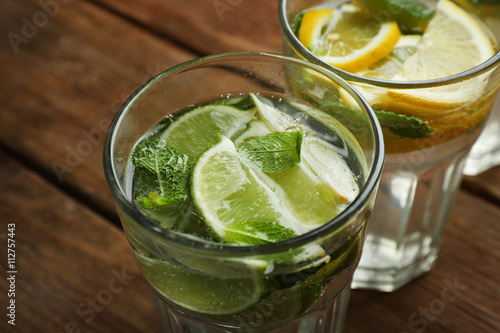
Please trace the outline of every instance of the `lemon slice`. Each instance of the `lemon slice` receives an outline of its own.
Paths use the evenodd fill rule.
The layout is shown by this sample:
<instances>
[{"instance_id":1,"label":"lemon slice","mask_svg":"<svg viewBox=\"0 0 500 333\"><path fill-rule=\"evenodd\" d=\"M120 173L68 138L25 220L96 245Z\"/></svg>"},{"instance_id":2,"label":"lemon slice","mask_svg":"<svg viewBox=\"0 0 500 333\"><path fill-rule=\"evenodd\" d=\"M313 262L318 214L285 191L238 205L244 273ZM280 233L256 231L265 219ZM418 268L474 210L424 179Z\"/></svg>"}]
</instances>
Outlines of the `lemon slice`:
<instances>
[{"instance_id":1,"label":"lemon slice","mask_svg":"<svg viewBox=\"0 0 500 333\"><path fill-rule=\"evenodd\" d=\"M393 76L391 80L404 81L426 80L445 77L459 73L479 65L494 55L495 49L491 40L478 22L468 13L450 0L439 0L435 15L430 22L421 40L417 45L414 52L404 63L398 73ZM469 103L473 102L480 97L486 85L489 72L464 81L439 87L415 89L392 89L385 91L380 88L356 84L356 88L360 89L373 108L395 112L424 119L431 119L449 114Z\"/></svg>"},{"instance_id":2,"label":"lemon slice","mask_svg":"<svg viewBox=\"0 0 500 333\"><path fill-rule=\"evenodd\" d=\"M388 80L392 79L395 75L399 73L405 62L415 51L417 46L421 40L422 36L420 35L402 35L393 50L384 58L371 65L367 68L355 73L367 77Z\"/></svg>"},{"instance_id":3,"label":"lemon slice","mask_svg":"<svg viewBox=\"0 0 500 333\"><path fill-rule=\"evenodd\" d=\"M322 38L329 26L335 25L340 17L340 11L329 8L323 8L321 9L313 9L306 12L303 17L301 23L299 33L299 39L302 44L308 49L313 50L315 44Z\"/></svg>"},{"instance_id":4,"label":"lemon slice","mask_svg":"<svg viewBox=\"0 0 500 333\"><path fill-rule=\"evenodd\" d=\"M327 9L309 11L304 14L299 32L299 39L306 47L323 61L341 69L351 72L355 72L374 63L388 55L397 43L401 35L398 25L395 21L390 21L379 23L368 13L350 4L345 4L339 10ZM330 23L325 24L329 17Z\"/></svg>"},{"instance_id":5,"label":"lemon slice","mask_svg":"<svg viewBox=\"0 0 500 333\"><path fill-rule=\"evenodd\" d=\"M460 73L476 66L489 59L495 52L492 41L478 22L462 8L449 0L439 0L436 13L425 32L413 55L406 61L395 79L399 79L407 81L427 80L445 77Z\"/></svg>"}]
</instances>

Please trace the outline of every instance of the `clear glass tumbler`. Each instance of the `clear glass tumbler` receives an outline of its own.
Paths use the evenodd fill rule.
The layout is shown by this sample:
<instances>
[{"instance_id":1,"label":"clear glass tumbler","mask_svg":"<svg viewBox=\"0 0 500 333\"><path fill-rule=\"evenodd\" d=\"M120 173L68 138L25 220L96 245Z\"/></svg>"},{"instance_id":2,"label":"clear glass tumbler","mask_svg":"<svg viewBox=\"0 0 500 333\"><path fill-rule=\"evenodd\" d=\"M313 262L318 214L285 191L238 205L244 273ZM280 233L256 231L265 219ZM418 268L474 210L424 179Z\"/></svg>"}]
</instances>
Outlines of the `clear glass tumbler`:
<instances>
[{"instance_id":1,"label":"clear glass tumbler","mask_svg":"<svg viewBox=\"0 0 500 333\"><path fill-rule=\"evenodd\" d=\"M476 142L473 146L468 156L464 169L464 174L472 176L476 175L500 164L500 99L498 96L484 129ZM474 12L480 17L482 21L486 23L495 36L497 40L500 40L500 3L496 2L479 2L476 4L468 4Z\"/></svg>"},{"instance_id":2,"label":"clear glass tumbler","mask_svg":"<svg viewBox=\"0 0 500 333\"><path fill-rule=\"evenodd\" d=\"M284 53L319 64L347 80L368 100L375 112L384 111L398 115L415 117L426 126L426 132L412 137L399 135L397 126L383 118L379 118L383 130L386 149L386 160L362 258L353 279L353 288L366 288L384 291L394 291L416 277L430 270L436 261L444 230L458 189L461 182L463 169L468 153L481 132L494 102L500 83L500 52L479 66L456 75L427 81L400 82L369 78L343 71L322 61L301 44L291 26L295 17L304 10L319 5L335 6L347 1L301 0L280 0L279 17L283 38Z\"/></svg>"},{"instance_id":3,"label":"clear glass tumbler","mask_svg":"<svg viewBox=\"0 0 500 333\"><path fill-rule=\"evenodd\" d=\"M138 267L151 287L165 332L341 332L347 308L352 277L360 257L365 237L366 224L371 213L384 160L382 132L371 109L361 96L338 76L321 67L299 59L278 55L258 53L235 53L204 57L176 66L158 75L133 94L119 110L109 130L104 149L104 171L126 235L131 245ZM337 137L345 149L353 153L350 163L356 174L360 187L359 195L339 216L314 230L297 237L281 242L255 246L237 246L210 241L165 228L146 217L133 202L129 155L140 138L167 115L176 114L187 107L222 98L245 95L250 92L314 107L315 112L308 115L323 125L329 134ZM341 121L331 116L335 109L308 101L306 97L317 92L349 95L356 106L356 121ZM300 259L296 253L304 253Z\"/></svg>"},{"instance_id":4,"label":"clear glass tumbler","mask_svg":"<svg viewBox=\"0 0 500 333\"><path fill-rule=\"evenodd\" d=\"M497 97L497 99L494 105L489 118L486 123L484 129L476 142L473 146L467 158L464 169L464 175L474 176L500 164L500 98Z\"/></svg>"}]
</instances>

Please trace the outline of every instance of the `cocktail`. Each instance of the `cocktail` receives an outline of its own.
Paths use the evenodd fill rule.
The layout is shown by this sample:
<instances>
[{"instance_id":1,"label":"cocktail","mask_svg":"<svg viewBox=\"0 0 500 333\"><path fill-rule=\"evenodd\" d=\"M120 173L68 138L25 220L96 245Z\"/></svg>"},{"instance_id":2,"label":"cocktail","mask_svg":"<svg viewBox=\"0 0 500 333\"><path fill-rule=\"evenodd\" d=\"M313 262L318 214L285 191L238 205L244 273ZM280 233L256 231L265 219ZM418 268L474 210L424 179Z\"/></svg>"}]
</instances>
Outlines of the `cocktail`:
<instances>
[{"instance_id":1,"label":"cocktail","mask_svg":"<svg viewBox=\"0 0 500 333\"><path fill-rule=\"evenodd\" d=\"M211 56L185 63L164 72L139 89L122 107L115 118L106 141L104 156L106 177L138 266L151 287L165 332L341 332L353 273L359 260L384 158L382 133L373 113L364 100L342 79L321 67L305 61L278 55L250 53ZM352 118L338 119L331 105L324 106L306 98L320 94L350 97Z\"/></svg>"},{"instance_id":2,"label":"cocktail","mask_svg":"<svg viewBox=\"0 0 500 333\"><path fill-rule=\"evenodd\" d=\"M467 155L483 128L496 96L500 81L498 66L500 57L495 36L478 17L451 0L427 1L407 0L403 1L381 0L328 1L320 0L281 0L279 11L279 17L284 39L284 52L317 63L348 80L368 101L374 110L383 129L386 148L386 161L374 210L368 230L366 246L353 282L354 287L392 291L431 269L435 262L447 220L462 177L462 172ZM348 97L343 99L343 107L349 110L351 102Z\"/></svg>"}]
</instances>

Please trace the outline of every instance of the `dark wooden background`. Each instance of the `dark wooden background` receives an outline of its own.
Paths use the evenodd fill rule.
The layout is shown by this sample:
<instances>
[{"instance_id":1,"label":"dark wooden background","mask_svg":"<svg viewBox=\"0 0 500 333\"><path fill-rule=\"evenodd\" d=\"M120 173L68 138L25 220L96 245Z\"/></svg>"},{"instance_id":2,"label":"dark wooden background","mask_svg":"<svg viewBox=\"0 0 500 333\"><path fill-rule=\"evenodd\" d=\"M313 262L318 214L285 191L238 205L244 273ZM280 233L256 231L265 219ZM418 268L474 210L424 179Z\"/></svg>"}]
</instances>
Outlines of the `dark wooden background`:
<instances>
[{"instance_id":1,"label":"dark wooden background","mask_svg":"<svg viewBox=\"0 0 500 333\"><path fill-rule=\"evenodd\" d=\"M141 84L163 70L195 57L228 51L258 51L281 52L281 39L277 16L277 1L271 0L1 0L0 5L0 242L0 284L0 332L160 332L160 325L146 283L139 274L120 226L102 171L103 138L111 120L120 104ZM392 294L370 291L353 290L344 332L500 332L500 167L476 176L465 178L453 209L436 267L429 273ZM9 226L15 225L15 297L9 296L7 242ZM15 326L8 324L7 308L11 299L15 299Z\"/></svg>"}]
</instances>

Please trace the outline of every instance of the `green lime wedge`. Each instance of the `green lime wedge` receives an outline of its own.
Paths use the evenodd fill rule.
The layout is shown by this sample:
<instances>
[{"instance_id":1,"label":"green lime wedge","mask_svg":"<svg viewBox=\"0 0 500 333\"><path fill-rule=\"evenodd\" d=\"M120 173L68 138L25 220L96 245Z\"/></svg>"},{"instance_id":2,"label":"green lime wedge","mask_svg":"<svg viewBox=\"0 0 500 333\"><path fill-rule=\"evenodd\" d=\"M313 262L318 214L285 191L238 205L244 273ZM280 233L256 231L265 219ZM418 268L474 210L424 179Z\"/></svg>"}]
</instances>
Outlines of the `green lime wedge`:
<instances>
[{"instance_id":1,"label":"green lime wedge","mask_svg":"<svg viewBox=\"0 0 500 333\"><path fill-rule=\"evenodd\" d=\"M280 186L259 169L255 168L238 153L232 141L225 137L221 136L219 142L203 153L196 162L193 168L191 192L195 205L208 226L218 238L224 241L226 237L226 228L235 223L246 222L269 222L269 230L274 233L273 224L278 223L283 227L291 230L297 234L301 234L310 230L290 213L290 205L287 201L286 196ZM266 229L260 232L265 233Z\"/></svg>"},{"instance_id":2,"label":"green lime wedge","mask_svg":"<svg viewBox=\"0 0 500 333\"><path fill-rule=\"evenodd\" d=\"M281 241L310 231L330 221L342 211L355 198L359 191L355 177L344 159L329 142L325 141L306 123L298 123L289 115L279 110L267 99L251 94L253 101L257 108L257 120L253 120L247 125L247 129L235 138L237 142L247 142L237 150L233 142L224 136L214 145L201 154L192 167L191 192L195 206L208 227L218 240L243 245L255 245ZM253 141L252 137L269 132L291 133L298 128L303 128L303 140L299 143L304 154L296 164L272 173L261 167L241 149Z\"/></svg>"},{"instance_id":3,"label":"green lime wedge","mask_svg":"<svg viewBox=\"0 0 500 333\"><path fill-rule=\"evenodd\" d=\"M298 318L302 305L301 294L295 290L288 288L273 291L271 294L264 297L257 303L239 313L225 316L216 316L212 318L230 325L237 325L242 331L254 332L256 327L259 327L258 332L270 332L278 326L281 326Z\"/></svg>"},{"instance_id":4,"label":"green lime wedge","mask_svg":"<svg viewBox=\"0 0 500 333\"><path fill-rule=\"evenodd\" d=\"M189 161L193 162L203 151L218 141L218 134L231 138L238 134L255 115L255 109L252 108L245 110L240 109L233 106L212 104L200 107L187 112L174 121L162 134L160 138L165 141L167 145L174 148L188 156Z\"/></svg>"},{"instance_id":5,"label":"green lime wedge","mask_svg":"<svg viewBox=\"0 0 500 333\"><path fill-rule=\"evenodd\" d=\"M238 148L244 144L248 141L271 133L271 132L264 122L256 120L251 120L247 125L246 129L237 136L234 140L234 145Z\"/></svg>"},{"instance_id":6,"label":"green lime wedge","mask_svg":"<svg viewBox=\"0 0 500 333\"><path fill-rule=\"evenodd\" d=\"M291 127L298 126L302 127L304 135L302 147L302 158L299 164L285 172L269 176L285 190L292 205L293 209L299 220L309 224L322 224L330 220L343 210L346 204L353 201L359 191L354 175L344 159L331 144L324 140L312 131L307 125L302 123L298 124L292 117L279 111L264 99L256 95L251 95L257 108L257 118L264 123L271 129L281 131ZM316 119L321 119L321 125L335 133L339 132L343 134L342 138L353 138L348 142L357 143L350 132L331 116L326 120L326 116L311 108L301 107L294 103L298 110ZM304 196L311 198L304 202Z\"/></svg>"},{"instance_id":7,"label":"green lime wedge","mask_svg":"<svg viewBox=\"0 0 500 333\"><path fill-rule=\"evenodd\" d=\"M289 115L279 111L276 107L273 106L269 100L261 97L255 94L250 94L251 97L257 109L257 118L267 126L270 130L272 132L276 131L281 132L286 131L290 127L297 127L297 122Z\"/></svg>"},{"instance_id":8,"label":"green lime wedge","mask_svg":"<svg viewBox=\"0 0 500 333\"><path fill-rule=\"evenodd\" d=\"M195 270L180 263L148 258L135 253L138 265L145 276L157 292L168 300L184 308L201 314L214 315L227 315L240 312L257 303L261 298L265 290L264 270L266 266L260 261L252 260L233 262L230 266L226 266L221 262L217 274ZM237 277L234 273L225 274L232 271L237 266Z\"/></svg>"}]
</instances>

